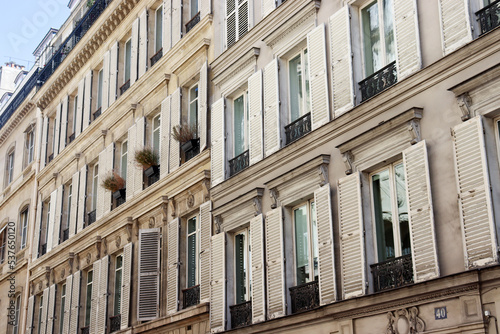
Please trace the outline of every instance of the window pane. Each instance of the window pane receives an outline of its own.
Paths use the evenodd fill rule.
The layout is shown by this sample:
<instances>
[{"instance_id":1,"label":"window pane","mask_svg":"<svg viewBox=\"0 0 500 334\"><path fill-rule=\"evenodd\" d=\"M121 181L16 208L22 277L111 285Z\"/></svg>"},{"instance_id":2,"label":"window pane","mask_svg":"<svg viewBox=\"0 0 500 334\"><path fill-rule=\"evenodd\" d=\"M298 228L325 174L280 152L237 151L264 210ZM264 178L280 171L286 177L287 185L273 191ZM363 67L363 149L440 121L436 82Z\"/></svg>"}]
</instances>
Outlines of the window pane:
<instances>
[{"instance_id":1,"label":"window pane","mask_svg":"<svg viewBox=\"0 0 500 334\"><path fill-rule=\"evenodd\" d=\"M394 25L393 0L383 0L383 6L384 28L385 48L386 58L386 62L383 66L388 64L395 60L395 54L394 31Z\"/></svg>"},{"instance_id":2,"label":"window pane","mask_svg":"<svg viewBox=\"0 0 500 334\"><path fill-rule=\"evenodd\" d=\"M162 29L163 13L163 9L161 5L157 10L156 13L156 27L155 46L155 52L158 52L162 47Z\"/></svg>"},{"instance_id":3,"label":"window pane","mask_svg":"<svg viewBox=\"0 0 500 334\"><path fill-rule=\"evenodd\" d=\"M92 289L93 273L91 270L87 275L87 280L86 301L86 305L85 322L85 326L89 326L90 322L90 318L92 299Z\"/></svg>"},{"instance_id":4,"label":"window pane","mask_svg":"<svg viewBox=\"0 0 500 334\"><path fill-rule=\"evenodd\" d=\"M197 223L196 216L188 220L187 228L188 232L187 249L188 253L187 274L187 287L191 287L197 285L197 274L196 276L197 268L197 233L196 235L197 229Z\"/></svg>"},{"instance_id":5,"label":"window pane","mask_svg":"<svg viewBox=\"0 0 500 334\"><path fill-rule=\"evenodd\" d=\"M395 175L396 191L398 210L398 214L400 233L400 238L402 254L400 255L406 255L411 253L410 233L409 229L408 214L407 202L406 197L406 187L404 170L404 166L401 162L401 164L395 166Z\"/></svg>"},{"instance_id":6,"label":"window pane","mask_svg":"<svg viewBox=\"0 0 500 334\"><path fill-rule=\"evenodd\" d=\"M291 122L292 122L299 118L301 114L301 108L303 104L302 89L302 84L301 61L301 56L299 53L296 57L289 61L289 69L290 91L290 100Z\"/></svg>"},{"instance_id":7,"label":"window pane","mask_svg":"<svg viewBox=\"0 0 500 334\"><path fill-rule=\"evenodd\" d=\"M97 104L96 108L99 109L102 105L103 86L103 70L100 70L98 74L98 83L97 100Z\"/></svg>"},{"instance_id":8,"label":"window pane","mask_svg":"<svg viewBox=\"0 0 500 334\"><path fill-rule=\"evenodd\" d=\"M63 284L62 287L61 297L60 320L59 326L60 330L60 332L62 332L64 321L65 306L66 290L66 284Z\"/></svg>"},{"instance_id":9,"label":"window pane","mask_svg":"<svg viewBox=\"0 0 500 334\"><path fill-rule=\"evenodd\" d=\"M191 0L190 3L191 14L191 18L193 18L198 12L198 0Z\"/></svg>"},{"instance_id":10,"label":"window pane","mask_svg":"<svg viewBox=\"0 0 500 334\"><path fill-rule=\"evenodd\" d=\"M198 84L190 89L190 93L189 96L190 100L189 111L189 123L190 127L195 127L193 128L197 129L198 111Z\"/></svg>"},{"instance_id":11,"label":"window pane","mask_svg":"<svg viewBox=\"0 0 500 334\"><path fill-rule=\"evenodd\" d=\"M373 202L376 227L377 241L378 259L379 263L395 256L394 241L392 219L391 199L389 174L389 170L385 170L372 176Z\"/></svg>"},{"instance_id":12,"label":"window pane","mask_svg":"<svg viewBox=\"0 0 500 334\"><path fill-rule=\"evenodd\" d=\"M159 154L160 144L160 115L159 115L153 119L153 149L156 154Z\"/></svg>"},{"instance_id":13,"label":"window pane","mask_svg":"<svg viewBox=\"0 0 500 334\"><path fill-rule=\"evenodd\" d=\"M122 273L123 257L122 256L118 256L116 257L115 274L115 283L114 304L114 314L115 316L119 314L120 314L121 302L121 293L122 277Z\"/></svg>"},{"instance_id":14,"label":"window pane","mask_svg":"<svg viewBox=\"0 0 500 334\"><path fill-rule=\"evenodd\" d=\"M379 15L377 2L375 2L361 10L363 33L363 41L365 64L365 68L366 76L368 76L379 70L382 66L382 60L381 47L379 23Z\"/></svg>"},{"instance_id":15,"label":"window pane","mask_svg":"<svg viewBox=\"0 0 500 334\"><path fill-rule=\"evenodd\" d=\"M245 151L245 136L244 129L245 127L244 122L245 124L244 117L245 119L244 110L244 97L243 95L234 100L234 156L237 156L241 154Z\"/></svg>"},{"instance_id":16,"label":"window pane","mask_svg":"<svg viewBox=\"0 0 500 334\"><path fill-rule=\"evenodd\" d=\"M301 207L294 210L295 241L296 263L297 285L303 284L309 282L309 257L308 240L307 217L307 209L306 205Z\"/></svg>"},{"instance_id":17,"label":"window pane","mask_svg":"<svg viewBox=\"0 0 500 334\"><path fill-rule=\"evenodd\" d=\"M304 71L305 91L305 96L304 103L305 101L304 111L302 115L304 115L310 112L311 110L310 93L309 72L309 66L308 51L306 48L304 51Z\"/></svg>"},{"instance_id":18,"label":"window pane","mask_svg":"<svg viewBox=\"0 0 500 334\"><path fill-rule=\"evenodd\" d=\"M127 164L128 146L128 142L126 141L124 141L121 146L121 175L120 175L126 182L127 172Z\"/></svg>"},{"instance_id":19,"label":"window pane","mask_svg":"<svg viewBox=\"0 0 500 334\"><path fill-rule=\"evenodd\" d=\"M247 270L246 266L245 237L245 233L243 232L236 235L235 238L235 282L236 298L235 303L237 304L245 302L247 300L246 293L246 278Z\"/></svg>"},{"instance_id":20,"label":"window pane","mask_svg":"<svg viewBox=\"0 0 500 334\"><path fill-rule=\"evenodd\" d=\"M316 215L315 204L313 201L310 206L311 210L311 219L312 225L311 223L312 245L313 262L314 266L314 280L318 280L318 260L319 256L318 245L318 235L317 222Z\"/></svg>"},{"instance_id":21,"label":"window pane","mask_svg":"<svg viewBox=\"0 0 500 334\"><path fill-rule=\"evenodd\" d=\"M130 79L131 61L131 40L130 40L126 42L125 49L125 67L124 80L125 82L129 80Z\"/></svg>"},{"instance_id":22,"label":"window pane","mask_svg":"<svg viewBox=\"0 0 500 334\"><path fill-rule=\"evenodd\" d=\"M97 164L94 168L93 183L92 203L92 210L94 210L96 209L97 199L98 181L98 166Z\"/></svg>"}]
</instances>

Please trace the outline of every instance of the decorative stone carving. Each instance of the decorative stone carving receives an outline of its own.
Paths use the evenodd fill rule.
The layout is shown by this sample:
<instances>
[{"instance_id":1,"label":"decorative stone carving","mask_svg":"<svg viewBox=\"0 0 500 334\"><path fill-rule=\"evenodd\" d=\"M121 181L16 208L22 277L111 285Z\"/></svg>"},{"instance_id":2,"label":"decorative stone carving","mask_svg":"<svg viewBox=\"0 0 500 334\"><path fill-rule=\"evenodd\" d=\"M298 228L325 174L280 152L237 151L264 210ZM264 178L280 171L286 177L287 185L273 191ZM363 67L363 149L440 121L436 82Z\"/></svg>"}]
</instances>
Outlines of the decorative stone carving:
<instances>
[{"instance_id":1,"label":"decorative stone carving","mask_svg":"<svg viewBox=\"0 0 500 334\"><path fill-rule=\"evenodd\" d=\"M219 215L218 215L214 217L214 221L216 229L216 234L220 233L221 231L222 221L222 217Z\"/></svg>"},{"instance_id":2,"label":"decorative stone carving","mask_svg":"<svg viewBox=\"0 0 500 334\"><path fill-rule=\"evenodd\" d=\"M117 236L115 242L116 247L119 248L121 244L121 237L119 236Z\"/></svg>"},{"instance_id":3,"label":"decorative stone carving","mask_svg":"<svg viewBox=\"0 0 500 334\"><path fill-rule=\"evenodd\" d=\"M64 268L63 267L60 273L60 278L63 279L66 277L66 273Z\"/></svg>"},{"instance_id":4,"label":"decorative stone carving","mask_svg":"<svg viewBox=\"0 0 500 334\"><path fill-rule=\"evenodd\" d=\"M127 219L128 221L125 227L126 229L127 236L127 240L129 243L132 239L133 223L133 219L132 217L128 217Z\"/></svg>"},{"instance_id":5,"label":"decorative stone carving","mask_svg":"<svg viewBox=\"0 0 500 334\"><path fill-rule=\"evenodd\" d=\"M73 266L75 255L73 252L70 252L68 256L69 273L72 274L73 272Z\"/></svg>"},{"instance_id":6,"label":"decorative stone carving","mask_svg":"<svg viewBox=\"0 0 500 334\"><path fill-rule=\"evenodd\" d=\"M188 208L192 208L194 205L195 199L193 194L189 194L189 196L188 196L186 201L187 203Z\"/></svg>"},{"instance_id":7,"label":"decorative stone carving","mask_svg":"<svg viewBox=\"0 0 500 334\"><path fill-rule=\"evenodd\" d=\"M256 216L262 213L262 208L261 197L255 197L253 200L253 204L255 212L254 215Z\"/></svg>"},{"instance_id":8,"label":"decorative stone carving","mask_svg":"<svg viewBox=\"0 0 500 334\"><path fill-rule=\"evenodd\" d=\"M50 282L51 272L52 272L50 267L46 267L45 277L46 281L46 287L49 287L50 286Z\"/></svg>"},{"instance_id":9,"label":"decorative stone carving","mask_svg":"<svg viewBox=\"0 0 500 334\"><path fill-rule=\"evenodd\" d=\"M205 201L211 200L210 199L210 179L206 179L201 183L203 184L204 192L205 195L204 196Z\"/></svg>"},{"instance_id":10,"label":"decorative stone carving","mask_svg":"<svg viewBox=\"0 0 500 334\"><path fill-rule=\"evenodd\" d=\"M101 238L100 236L96 236L95 246L96 252L96 257L98 260L101 256Z\"/></svg>"},{"instance_id":11,"label":"decorative stone carving","mask_svg":"<svg viewBox=\"0 0 500 334\"><path fill-rule=\"evenodd\" d=\"M322 186L328 183L328 165L324 164L323 164L319 166L319 170L320 186Z\"/></svg>"},{"instance_id":12,"label":"decorative stone carving","mask_svg":"<svg viewBox=\"0 0 500 334\"><path fill-rule=\"evenodd\" d=\"M175 209L176 209L175 201L174 199L170 199L168 203L169 203L170 211L171 211L171 215L174 219L176 215Z\"/></svg>"},{"instance_id":13,"label":"decorative stone carving","mask_svg":"<svg viewBox=\"0 0 500 334\"><path fill-rule=\"evenodd\" d=\"M41 280L38 285L38 291L42 291L43 287L42 282Z\"/></svg>"},{"instance_id":14,"label":"decorative stone carving","mask_svg":"<svg viewBox=\"0 0 500 334\"><path fill-rule=\"evenodd\" d=\"M103 249L103 254L106 255L108 254L107 239L105 238L104 237L102 241Z\"/></svg>"},{"instance_id":15,"label":"decorative stone carving","mask_svg":"<svg viewBox=\"0 0 500 334\"><path fill-rule=\"evenodd\" d=\"M345 174L348 175L352 174L353 170L353 165L354 157L351 151L345 151L347 152L343 153L343 161L345 165L346 169Z\"/></svg>"},{"instance_id":16,"label":"decorative stone carving","mask_svg":"<svg viewBox=\"0 0 500 334\"><path fill-rule=\"evenodd\" d=\"M411 120L409 124L409 125L408 129L411 137L411 141L410 142L412 145L417 143L421 140L420 131L420 127L419 122L415 120Z\"/></svg>"},{"instance_id":17,"label":"decorative stone carving","mask_svg":"<svg viewBox=\"0 0 500 334\"><path fill-rule=\"evenodd\" d=\"M462 121L465 121L471 118L473 114L471 113L473 112L471 108L472 100L468 93L465 93L458 96L457 97L457 102L460 109L462 113L462 118L461 116Z\"/></svg>"},{"instance_id":18,"label":"decorative stone carving","mask_svg":"<svg viewBox=\"0 0 500 334\"><path fill-rule=\"evenodd\" d=\"M419 312L417 307L412 307L410 308L397 310L397 311L387 313L388 323L387 327L386 334L414 334L419 333L425 331L425 323L418 315Z\"/></svg>"},{"instance_id":19,"label":"decorative stone carving","mask_svg":"<svg viewBox=\"0 0 500 334\"><path fill-rule=\"evenodd\" d=\"M272 203L271 206L272 209L275 209L277 206L279 194L277 189L270 189L270 195Z\"/></svg>"},{"instance_id":20,"label":"decorative stone carving","mask_svg":"<svg viewBox=\"0 0 500 334\"><path fill-rule=\"evenodd\" d=\"M155 218L154 217L150 217L149 220L149 225L148 223L149 228L154 228L156 223L155 220Z\"/></svg>"},{"instance_id":21,"label":"decorative stone carving","mask_svg":"<svg viewBox=\"0 0 500 334\"><path fill-rule=\"evenodd\" d=\"M164 225L167 225L168 223L168 204L169 200L167 196L162 196L162 198L163 202L161 206L162 214L162 220Z\"/></svg>"},{"instance_id":22,"label":"decorative stone carving","mask_svg":"<svg viewBox=\"0 0 500 334\"><path fill-rule=\"evenodd\" d=\"M88 253L87 254L86 259L86 263L88 264L92 263L91 262L92 257L90 252Z\"/></svg>"}]
</instances>

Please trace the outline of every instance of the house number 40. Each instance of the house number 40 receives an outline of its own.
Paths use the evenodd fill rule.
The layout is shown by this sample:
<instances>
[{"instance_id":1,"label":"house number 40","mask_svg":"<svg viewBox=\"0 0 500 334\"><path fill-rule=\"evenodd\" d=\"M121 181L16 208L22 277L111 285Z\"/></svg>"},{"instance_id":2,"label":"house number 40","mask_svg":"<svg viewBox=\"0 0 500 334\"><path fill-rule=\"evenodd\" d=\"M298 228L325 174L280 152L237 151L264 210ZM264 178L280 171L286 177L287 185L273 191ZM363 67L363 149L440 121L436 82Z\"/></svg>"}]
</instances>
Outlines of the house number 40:
<instances>
[{"instance_id":1,"label":"house number 40","mask_svg":"<svg viewBox=\"0 0 500 334\"><path fill-rule=\"evenodd\" d=\"M438 307L437 309L436 307L434 311L435 315L435 320L439 320L446 319L447 317L447 311L446 307Z\"/></svg>"}]
</instances>

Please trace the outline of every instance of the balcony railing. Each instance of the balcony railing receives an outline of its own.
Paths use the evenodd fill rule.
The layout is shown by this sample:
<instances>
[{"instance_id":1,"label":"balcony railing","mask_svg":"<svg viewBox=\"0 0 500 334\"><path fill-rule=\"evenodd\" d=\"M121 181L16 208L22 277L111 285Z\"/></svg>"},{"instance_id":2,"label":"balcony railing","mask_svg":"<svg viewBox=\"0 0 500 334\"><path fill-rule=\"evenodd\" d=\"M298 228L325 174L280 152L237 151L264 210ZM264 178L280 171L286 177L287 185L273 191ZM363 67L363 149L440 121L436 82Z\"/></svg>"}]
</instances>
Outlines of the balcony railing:
<instances>
[{"instance_id":1,"label":"balcony railing","mask_svg":"<svg viewBox=\"0 0 500 334\"><path fill-rule=\"evenodd\" d=\"M120 95L123 95L130 86L130 79L126 81L120 88Z\"/></svg>"},{"instance_id":2,"label":"balcony railing","mask_svg":"<svg viewBox=\"0 0 500 334\"><path fill-rule=\"evenodd\" d=\"M151 67L153 67L158 60L160 60L163 55L163 50L161 47L160 50L156 51L158 52L150 58Z\"/></svg>"},{"instance_id":3,"label":"balcony railing","mask_svg":"<svg viewBox=\"0 0 500 334\"><path fill-rule=\"evenodd\" d=\"M500 0L493 2L487 6L476 12L477 19L479 22L481 29L481 35L494 29L500 25Z\"/></svg>"},{"instance_id":4,"label":"balcony railing","mask_svg":"<svg viewBox=\"0 0 500 334\"><path fill-rule=\"evenodd\" d=\"M311 131L311 114L307 113L293 122L286 126L285 127L286 143L287 145L296 140L302 137Z\"/></svg>"},{"instance_id":5,"label":"balcony railing","mask_svg":"<svg viewBox=\"0 0 500 334\"><path fill-rule=\"evenodd\" d=\"M121 314L119 314L109 318L110 322L110 333L112 333L120 330L121 322Z\"/></svg>"},{"instance_id":6,"label":"balcony railing","mask_svg":"<svg viewBox=\"0 0 500 334\"><path fill-rule=\"evenodd\" d=\"M63 229L62 242L63 242L69 239L69 230L67 227L64 231Z\"/></svg>"},{"instance_id":7,"label":"balcony railing","mask_svg":"<svg viewBox=\"0 0 500 334\"><path fill-rule=\"evenodd\" d=\"M88 213L87 227L88 226L89 226L96 221L96 210L94 210Z\"/></svg>"},{"instance_id":8,"label":"balcony railing","mask_svg":"<svg viewBox=\"0 0 500 334\"><path fill-rule=\"evenodd\" d=\"M154 166L152 166L145 170L144 172L146 176L148 179L148 185L150 186L158 181L160 177L160 166L158 165Z\"/></svg>"},{"instance_id":9,"label":"balcony railing","mask_svg":"<svg viewBox=\"0 0 500 334\"><path fill-rule=\"evenodd\" d=\"M230 306L231 320L231 325L232 329L238 328L252 324L252 305L251 300L247 302L241 303L236 305Z\"/></svg>"},{"instance_id":10,"label":"balcony railing","mask_svg":"<svg viewBox=\"0 0 500 334\"><path fill-rule=\"evenodd\" d=\"M48 162L46 163L49 163L53 160L54 156L53 152L52 154L50 154L48 158Z\"/></svg>"},{"instance_id":11,"label":"balcony railing","mask_svg":"<svg viewBox=\"0 0 500 334\"><path fill-rule=\"evenodd\" d=\"M200 12L198 12L190 21L186 23L185 28L186 26L186 35L198 22L199 24L200 18Z\"/></svg>"},{"instance_id":12,"label":"balcony railing","mask_svg":"<svg viewBox=\"0 0 500 334\"><path fill-rule=\"evenodd\" d=\"M413 283L413 267L411 254L391 259L383 262L370 265L374 280L375 291L382 291L399 287Z\"/></svg>"},{"instance_id":13,"label":"balcony railing","mask_svg":"<svg viewBox=\"0 0 500 334\"><path fill-rule=\"evenodd\" d=\"M305 311L313 309L319 306L319 292L318 281L313 281L308 283L293 287L289 288L291 299L292 313L296 313Z\"/></svg>"},{"instance_id":14,"label":"balcony railing","mask_svg":"<svg viewBox=\"0 0 500 334\"><path fill-rule=\"evenodd\" d=\"M47 244L45 243L46 244L42 244L40 248L40 256L42 256L46 254L47 250Z\"/></svg>"},{"instance_id":15,"label":"balcony railing","mask_svg":"<svg viewBox=\"0 0 500 334\"><path fill-rule=\"evenodd\" d=\"M229 159L230 176L232 176L238 173L243 170L249 166L249 150L246 150L246 151L234 158L230 160Z\"/></svg>"},{"instance_id":16,"label":"balcony railing","mask_svg":"<svg viewBox=\"0 0 500 334\"><path fill-rule=\"evenodd\" d=\"M374 96L393 85L397 82L397 75L396 62L394 61L365 79L359 82L360 89L362 97L362 102Z\"/></svg>"},{"instance_id":17,"label":"balcony railing","mask_svg":"<svg viewBox=\"0 0 500 334\"><path fill-rule=\"evenodd\" d=\"M70 144L73 140L74 142L75 137L75 133L71 134L69 137L68 144Z\"/></svg>"},{"instance_id":18,"label":"balcony railing","mask_svg":"<svg viewBox=\"0 0 500 334\"><path fill-rule=\"evenodd\" d=\"M181 145L181 149L184 151L185 155L185 162L189 161L191 159L200 153L200 142L199 138L195 138L197 139L192 139L187 142L186 142Z\"/></svg>"},{"instance_id":19,"label":"balcony railing","mask_svg":"<svg viewBox=\"0 0 500 334\"><path fill-rule=\"evenodd\" d=\"M89 334L90 332L90 327L88 326L86 327L82 327L81 330L81 334Z\"/></svg>"},{"instance_id":20,"label":"balcony railing","mask_svg":"<svg viewBox=\"0 0 500 334\"><path fill-rule=\"evenodd\" d=\"M201 286L198 285L185 289L182 290L183 296L183 308L186 308L191 306L198 305L200 301L200 287Z\"/></svg>"},{"instance_id":21,"label":"balcony railing","mask_svg":"<svg viewBox=\"0 0 500 334\"><path fill-rule=\"evenodd\" d=\"M93 114L93 121L95 121L101 114L102 109L100 106Z\"/></svg>"}]
</instances>

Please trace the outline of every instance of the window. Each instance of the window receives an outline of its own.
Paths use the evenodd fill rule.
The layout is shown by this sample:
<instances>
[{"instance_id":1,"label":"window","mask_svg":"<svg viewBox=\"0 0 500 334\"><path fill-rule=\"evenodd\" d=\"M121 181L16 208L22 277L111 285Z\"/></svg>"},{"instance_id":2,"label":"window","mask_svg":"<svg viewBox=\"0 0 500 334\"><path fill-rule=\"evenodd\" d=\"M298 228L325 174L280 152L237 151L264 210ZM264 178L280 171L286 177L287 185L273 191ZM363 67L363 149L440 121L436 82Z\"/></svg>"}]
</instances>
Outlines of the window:
<instances>
[{"instance_id":1,"label":"window","mask_svg":"<svg viewBox=\"0 0 500 334\"><path fill-rule=\"evenodd\" d=\"M92 188L92 204L91 206L92 210L96 210L97 206L97 201L98 183L98 176L99 170L98 172L99 167L98 164L95 164L93 169Z\"/></svg>"},{"instance_id":2,"label":"window","mask_svg":"<svg viewBox=\"0 0 500 334\"><path fill-rule=\"evenodd\" d=\"M7 235L6 228L8 226L5 226L0 232L0 264L3 264L5 260L6 246L6 239Z\"/></svg>"},{"instance_id":3,"label":"window","mask_svg":"<svg viewBox=\"0 0 500 334\"><path fill-rule=\"evenodd\" d=\"M199 281L199 273L198 275L199 267L199 244L198 227L197 216L188 219L187 226L187 288L189 288L198 285Z\"/></svg>"},{"instance_id":4,"label":"window","mask_svg":"<svg viewBox=\"0 0 500 334\"><path fill-rule=\"evenodd\" d=\"M226 0L226 47L228 48L245 35L248 31L249 27L248 0Z\"/></svg>"},{"instance_id":5,"label":"window","mask_svg":"<svg viewBox=\"0 0 500 334\"><path fill-rule=\"evenodd\" d=\"M311 111L309 75L309 69L307 49L303 49L288 62L289 72L290 122L292 122Z\"/></svg>"},{"instance_id":6,"label":"window","mask_svg":"<svg viewBox=\"0 0 500 334\"><path fill-rule=\"evenodd\" d=\"M131 66L131 39L129 39L125 44L125 56L124 54L125 61L124 68L125 66L124 75L124 83L125 83L130 80Z\"/></svg>"},{"instance_id":7,"label":"window","mask_svg":"<svg viewBox=\"0 0 500 334\"><path fill-rule=\"evenodd\" d=\"M160 118L161 114L159 114L154 117L153 118L152 123L153 127L152 132L152 147L154 152L159 156L160 148L160 130L161 120Z\"/></svg>"},{"instance_id":8,"label":"window","mask_svg":"<svg viewBox=\"0 0 500 334\"><path fill-rule=\"evenodd\" d=\"M251 292L251 264L250 266L251 252L249 242L250 232L248 228L235 233L234 239L235 247L234 255L235 275L235 304L240 304L250 300Z\"/></svg>"},{"instance_id":9,"label":"window","mask_svg":"<svg viewBox=\"0 0 500 334\"><path fill-rule=\"evenodd\" d=\"M190 0L190 17L192 18L197 15L198 11L198 0Z\"/></svg>"},{"instance_id":10,"label":"window","mask_svg":"<svg viewBox=\"0 0 500 334\"><path fill-rule=\"evenodd\" d=\"M248 149L249 124L248 105L248 92L243 94L233 100L233 108L234 112L233 123L234 152L234 157L237 157Z\"/></svg>"},{"instance_id":11,"label":"window","mask_svg":"<svg viewBox=\"0 0 500 334\"><path fill-rule=\"evenodd\" d=\"M59 320L60 318L59 326L60 332L62 332L64 321L65 310L66 300L66 284L63 284L61 288L61 292L60 315Z\"/></svg>"},{"instance_id":12,"label":"window","mask_svg":"<svg viewBox=\"0 0 500 334\"><path fill-rule=\"evenodd\" d=\"M100 109L102 105L103 91L103 70L101 69L98 73L97 97L96 112Z\"/></svg>"},{"instance_id":13,"label":"window","mask_svg":"<svg viewBox=\"0 0 500 334\"><path fill-rule=\"evenodd\" d=\"M121 293L122 281L123 269L122 271L123 265L123 255L119 255L116 257L115 264L115 281L114 296L113 311L113 315L117 316L116 315L120 314L121 310Z\"/></svg>"},{"instance_id":14,"label":"window","mask_svg":"<svg viewBox=\"0 0 500 334\"><path fill-rule=\"evenodd\" d=\"M400 162L389 166L375 173L370 177L372 196L372 203L376 234L376 246L378 262L382 262L400 256L411 254L410 237L408 218L408 212L406 198L406 186L403 162Z\"/></svg>"},{"instance_id":15,"label":"window","mask_svg":"<svg viewBox=\"0 0 500 334\"><path fill-rule=\"evenodd\" d=\"M38 318L38 334L42 333L41 327L42 323L43 307L43 295L40 295L40 299L39 308L38 313L39 311Z\"/></svg>"},{"instance_id":16,"label":"window","mask_svg":"<svg viewBox=\"0 0 500 334\"><path fill-rule=\"evenodd\" d=\"M365 78L378 71L395 60L394 22L393 7L393 0L378 0L369 4L361 9L362 40L363 48L364 58Z\"/></svg>"},{"instance_id":17,"label":"window","mask_svg":"<svg viewBox=\"0 0 500 334\"><path fill-rule=\"evenodd\" d=\"M26 135L26 160L26 165L30 164L33 161L34 157L34 144L35 138L34 133L34 129L32 129L28 131Z\"/></svg>"},{"instance_id":18,"label":"window","mask_svg":"<svg viewBox=\"0 0 500 334\"><path fill-rule=\"evenodd\" d=\"M315 203L310 201L293 208L294 235L296 284L301 285L313 281L317 281L318 277L318 254L317 231L317 224L316 220Z\"/></svg>"},{"instance_id":19,"label":"window","mask_svg":"<svg viewBox=\"0 0 500 334\"><path fill-rule=\"evenodd\" d=\"M128 142L127 140L124 140L121 145L120 158L120 176L126 181L127 174L127 170Z\"/></svg>"},{"instance_id":20,"label":"window","mask_svg":"<svg viewBox=\"0 0 500 334\"><path fill-rule=\"evenodd\" d=\"M14 169L14 150L13 150L8 154L7 161L7 185L11 183L13 181Z\"/></svg>"},{"instance_id":21,"label":"window","mask_svg":"<svg viewBox=\"0 0 500 334\"><path fill-rule=\"evenodd\" d=\"M69 142L71 142L73 138L74 140L74 136L76 129L76 123L78 112L77 114L78 104L78 95L76 95L73 100L73 109L72 126L72 130L70 133L70 138ZM73 135L73 137L71 140L71 135Z\"/></svg>"},{"instance_id":22,"label":"window","mask_svg":"<svg viewBox=\"0 0 500 334\"><path fill-rule=\"evenodd\" d=\"M162 37L163 37L162 33L163 27L162 29L163 15L163 7L159 6L156 11L155 20L156 20L155 25L156 30L155 33L155 53L157 53L161 48L162 50Z\"/></svg>"},{"instance_id":23,"label":"window","mask_svg":"<svg viewBox=\"0 0 500 334\"><path fill-rule=\"evenodd\" d=\"M65 200L66 204L65 203L66 208L65 212L66 216L64 219L63 225L61 229L62 231L62 236L61 240L64 241L69 237L69 232L68 230L66 235L66 230L69 229L70 224L72 204L73 198L73 190L72 183L71 183L67 185L66 184L67 189L67 193L68 195L66 201Z\"/></svg>"},{"instance_id":24,"label":"window","mask_svg":"<svg viewBox=\"0 0 500 334\"><path fill-rule=\"evenodd\" d=\"M85 318L84 326L87 327L90 325L90 319L91 311L92 299L93 279L93 271L91 270L87 272L86 297L85 316Z\"/></svg>"},{"instance_id":25,"label":"window","mask_svg":"<svg viewBox=\"0 0 500 334\"><path fill-rule=\"evenodd\" d=\"M27 208L22 211L20 219L21 223L21 242L20 249L24 249L26 246L27 235L28 219L28 208Z\"/></svg>"},{"instance_id":26,"label":"window","mask_svg":"<svg viewBox=\"0 0 500 334\"><path fill-rule=\"evenodd\" d=\"M197 133L198 125L198 93L199 95L198 88L198 84L195 85L189 89L189 106L188 123L191 129L195 128ZM198 135L195 136L198 137Z\"/></svg>"},{"instance_id":27,"label":"window","mask_svg":"<svg viewBox=\"0 0 500 334\"><path fill-rule=\"evenodd\" d=\"M15 316L13 328L13 334L18 334L19 332L19 320L21 301L21 296L19 293L17 297L16 296L15 312Z\"/></svg>"}]
</instances>

